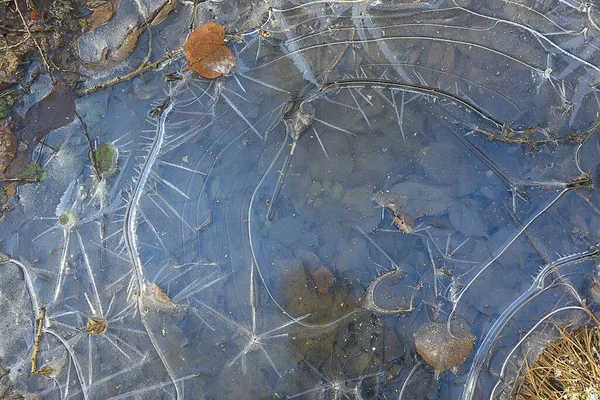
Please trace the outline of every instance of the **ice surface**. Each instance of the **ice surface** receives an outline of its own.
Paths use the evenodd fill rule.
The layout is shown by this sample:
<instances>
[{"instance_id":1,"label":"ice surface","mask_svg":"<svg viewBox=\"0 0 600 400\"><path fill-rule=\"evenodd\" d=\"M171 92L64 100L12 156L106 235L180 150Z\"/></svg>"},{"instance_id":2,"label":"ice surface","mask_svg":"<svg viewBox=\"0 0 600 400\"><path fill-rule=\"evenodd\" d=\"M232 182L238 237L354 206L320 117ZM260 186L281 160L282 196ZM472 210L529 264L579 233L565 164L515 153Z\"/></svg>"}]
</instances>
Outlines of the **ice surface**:
<instances>
[{"instance_id":1,"label":"ice surface","mask_svg":"<svg viewBox=\"0 0 600 400\"><path fill-rule=\"evenodd\" d=\"M184 70L183 58L175 58L160 68L77 100L77 108L88 124L94 147L106 143L118 149L117 170L98 179L92 168L89 146L77 120L51 133L47 143L61 150L35 149L46 172L40 184L21 186L12 210L3 216L1 291L10 306L0 310L5 321L25 321L20 341L1 330L3 361L16 385L49 398L399 398L477 398L491 394L506 360L520 354L519 334L579 308L584 286L595 272L600 221L598 190L571 184L586 172L597 185L599 138L594 129L599 105L595 86L600 78L598 11L595 5L558 1L453 1L425 2L278 2L255 8L251 2L181 2L167 24L152 27L152 42L143 34L138 45L157 57L184 43L190 28L215 17L235 37L228 44L238 59L230 75L209 81ZM477 339L463 368L433 384L434 371L416 360L414 332L427 321L449 327L448 319L464 318ZM90 61L119 41L127 21L140 21L137 3L123 1L115 20L81 40L81 51ZM41 307L46 308L37 367L54 366L52 377L27 375ZM288 112L294 104L311 115L301 120ZM399 217L412 221L410 230L400 230ZM133 53L130 66L147 54ZM316 281L327 270L327 286ZM166 80L165 74L175 74L182 79Z\"/></svg>"}]
</instances>

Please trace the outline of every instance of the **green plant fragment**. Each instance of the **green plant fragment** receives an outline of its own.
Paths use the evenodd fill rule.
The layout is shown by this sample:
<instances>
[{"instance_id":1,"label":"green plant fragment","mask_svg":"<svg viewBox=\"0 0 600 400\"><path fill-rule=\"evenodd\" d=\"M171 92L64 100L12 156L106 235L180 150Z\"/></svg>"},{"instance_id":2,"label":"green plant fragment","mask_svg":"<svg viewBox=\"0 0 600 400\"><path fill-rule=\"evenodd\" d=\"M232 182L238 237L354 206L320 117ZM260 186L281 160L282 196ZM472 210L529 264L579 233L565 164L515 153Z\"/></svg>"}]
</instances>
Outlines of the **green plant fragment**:
<instances>
[{"instance_id":1,"label":"green plant fragment","mask_svg":"<svg viewBox=\"0 0 600 400\"><path fill-rule=\"evenodd\" d=\"M118 157L118 153L115 147L109 144L104 143L99 145L95 152L96 163L99 171L102 174L110 174L116 170L117 159Z\"/></svg>"},{"instance_id":2,"label":"green plant fragment","mask_svg":"<svg viewBox=\"0 0 600 400\"><path fill-rule=\"evenodd\" d=\"M44 173L43 167L36 161L32 161L25 169L21 174L21 178L25 180L36 180L38 181L43 177Z\"/></svg>"}]
</instances>

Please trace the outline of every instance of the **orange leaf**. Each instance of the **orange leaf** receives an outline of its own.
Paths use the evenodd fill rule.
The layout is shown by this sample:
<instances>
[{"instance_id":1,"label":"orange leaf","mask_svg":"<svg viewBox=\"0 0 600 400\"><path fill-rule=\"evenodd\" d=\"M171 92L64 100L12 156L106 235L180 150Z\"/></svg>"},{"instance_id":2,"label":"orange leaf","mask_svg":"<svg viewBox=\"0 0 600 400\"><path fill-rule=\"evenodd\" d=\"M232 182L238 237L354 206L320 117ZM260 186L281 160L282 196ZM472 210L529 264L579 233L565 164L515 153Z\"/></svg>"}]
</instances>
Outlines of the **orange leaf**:
<instances>
[{"instance_id":1,"label":"orange leaf","mask_svg":"<svg viewBox=\"0 0 600 400\"><path fill-rule=\"evenodd\" d=\"M39 20L43 18L43 12L36 8L32 10L31 15L31 20Z\"/></svg>"},{"instance_id":2,"label":"orange leaf","mask_svg":"<svg viewBox=\"0 0 600 400\"><path fill-rule=\"evenodd\" d=\"M209 22L191 33L183 47L185 56L188 62L188 66L183 70L193 70L203 77L210 79L218 78L229 72L235 63L235 56L224 43L225 37L225 30L220 24L213 22Z\"/></svg>"}]
</instances>

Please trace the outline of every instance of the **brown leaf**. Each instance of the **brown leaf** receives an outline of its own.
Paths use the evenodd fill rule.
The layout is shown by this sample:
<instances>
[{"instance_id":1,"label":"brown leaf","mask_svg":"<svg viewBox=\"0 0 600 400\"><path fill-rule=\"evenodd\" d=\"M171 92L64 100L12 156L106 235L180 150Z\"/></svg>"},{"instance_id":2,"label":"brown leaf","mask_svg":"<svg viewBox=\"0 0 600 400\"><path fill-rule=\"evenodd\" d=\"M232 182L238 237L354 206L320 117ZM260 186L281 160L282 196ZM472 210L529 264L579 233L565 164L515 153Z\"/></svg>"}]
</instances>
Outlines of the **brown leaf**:
<instances>
[{"instance_id":1,"label":"brown leaf","mask_svg":"<svg viewBox=\"0 0 600 400\"><path fill-rule=\"evenodd\" d=\"M224 43L225 33L223 26L214 22L209 22L191 33L183 47L185 55L189 65L183 70L193 70L203 77L210 79L218 78L229 72L235 63L235 56Z\"/></svg>"},{"instance_id":2,"label":"brown leaf","mask_svg":"<svg viewBox=\"0 0 600 400\"><path fill-rule=\"evenodd\" d=\"M68 83L62 80L58 80L55 85L52 91L38 103L30 108L26 113L24 129L20 132L21 141L28 144L33 150L33 142L36 140L43 140L48 133L72 122L75 115L75 98Z\"/></svg>"},{"instance_id":3,"label":"brown leaf","mask_svg":"<svg viewBox=\"0 0 600 400\"><path fill-rule=\"evenodd\" d=\"M31 153L29 148L24 142L19 142L17 145L16 157L12 161L8 167L4 172L5 178L10 179L18 179L26 168L31 162Z\"/></svg>"},{"instance_id":4,"label":"brown leaf","mask_svg":"<svg viewBox=\"0 0 600 400\"><path fill-rule=\"evenodd\" d=\"M434 367L436 380L440 373L448 369L451 369L461 364L468 358L474 343L475 339L472 335L470 327L466 323L461 320L454 320L452 326L452 336L448 331L446 323L428 322L419 327L415 333L415 346L418 353L428 364Z\"/></svg>"},{"instance_id":5,"label":"brown leaf","mask_svg":"<svg viewBox=\"0 0 600 400\"><path fill-rule=\"evenodd\" d=\"M176 0L168 0L165 4L159 11L155 18L151 20L151 25L158 25L167 18L167 17L174 9L177 2Z\"/></svg>"},{"instance_id":6,"label":"brown leaf","mask_svg":"<svg viewBox=\"0 0 600 400\"><path fill-rule=\"evenodd\" d=\"M110 0L93 9L90 19L92 30L108 22L113 16L116 12L119 6L120 0Z\"/></svg>"},{"instance_id":7,"label":"brown leaf","mask_svg":"<svg viewBox=\"0 0 600 400\"><path fill-rule=\"evenodd\" d=\"M104 334L107 330L108 326L108 322L106 318L102 316L92 316L88 318L87 328L83 329L82 328L78 328L80 331L94 335L100 335Z\"/></svg>"},{"instance_id":8,"label":"brown leaf","mask_svg":"<svg viewBox=\"0 0 600 400\"><path fill-rule=\"evenodd\" d=\"M319 294L326 294L329 292L329 288L335 283L335 278L332 272L325 266L321 266L320 268L316 270L311 273L316 289Z\"/></svg>"},{"instance_id":9,"label":"brown leaf","mask_svg":"<svg viewBox=\"0 0 600 400\"><path fill-rule=\"evenodd\" d=\"M5 121L0 124L0 173L4 173L4 172L15 157L17 148L16 138L9 126Z\"/></svg>"}]
</instances>

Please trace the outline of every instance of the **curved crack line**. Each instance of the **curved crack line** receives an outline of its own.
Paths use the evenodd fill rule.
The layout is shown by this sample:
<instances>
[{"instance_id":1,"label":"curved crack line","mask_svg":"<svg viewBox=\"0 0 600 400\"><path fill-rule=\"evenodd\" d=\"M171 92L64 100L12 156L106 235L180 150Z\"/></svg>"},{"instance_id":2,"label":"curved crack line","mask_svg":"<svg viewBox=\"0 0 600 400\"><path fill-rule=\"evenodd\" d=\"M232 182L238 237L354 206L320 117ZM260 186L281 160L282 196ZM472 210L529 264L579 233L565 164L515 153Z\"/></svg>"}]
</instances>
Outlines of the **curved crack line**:
<instances>
[{"instance_id":1,"label":"curved crack line","mask_svg":"<svg viewBox=\"0 0 600 400\"><path fill-rule=\"evenodd\" d=\"M254 69L259 69L270 65L288 57L292 57L302 52L322 48L330 48L337 45L347 45L364 44L393 41L398 40L421 40L447 43L469 47L473 47L493 53L508 59L514 62L522 65L542 75L546 72L542 69L517 58L504 53L503 52L477 43L451 39L422 36L393 36L384 38L353 41L345 40L313 45L293 51L259 66ZM590 64L595 70L600 71L600 68L596 67ZM583 61L587 64L590 63Z\"/></svg>"},{"instance_id":2,"label":"curved crack line","mask_svg":"<svg viewBox=\"0 0 600 400\"><path fill-rule=\"evenodd\" d=\"M545 279L549 274L566 265L597 257L599 253L597 247L592 250L563 257L544 266L535 278L531 286L512 302L498 318L484 337L473 359L462 396L462 400L469 400L472 398L475 385L492 345L495 343L502 330L513 316L531 300L551 287L553 285L545 286Z\"/></svg>"},{"instance_id":3,"label":"curved crack line","mask_svg":"<svg viewBox=\"0 0 600 400\"><path fill-rule=\"evenodd\" d=\"M139 203L146 184L150 176L152 167L160 153L165 136L165 127L166 119L173 107L170 96L169 95L163 104L167 104L161 111L156 129L156 135L151 145L150 151L142 166L128 206L125 214L123 234L125 244L129 253L130 260L133 264L133 269L135 273L138 289L136 294L138 307L142 324L169 377L172 381L176 391L176 399L183 399L183 389L177 380L174 372L160 348L156 338L152 332L143 316L143 294L146 289L146 282L144 276L143 267L137 246L136 239L136 229L135 225L139 210Z\"/></svg>"},{"instance_id":4,"label":"curved crack line","mask_svg":"<svg viewBox=\"0 0 600 400\"><path fill-rule=\"evenodd\" d=\"M463 106L475 113L485 120L493 124L496 128L501 130L505 124L476 105L448 92L441 90L420 85L403 83L383 80L359 79L352 79L323 84L319 90L303 101L310 102L318 98L327 91L349 88L363 87L370 88L394 89L401 90L406 92L413 93L445 99Z\"/></svg>"}]
</instances>

